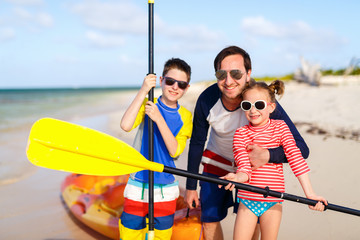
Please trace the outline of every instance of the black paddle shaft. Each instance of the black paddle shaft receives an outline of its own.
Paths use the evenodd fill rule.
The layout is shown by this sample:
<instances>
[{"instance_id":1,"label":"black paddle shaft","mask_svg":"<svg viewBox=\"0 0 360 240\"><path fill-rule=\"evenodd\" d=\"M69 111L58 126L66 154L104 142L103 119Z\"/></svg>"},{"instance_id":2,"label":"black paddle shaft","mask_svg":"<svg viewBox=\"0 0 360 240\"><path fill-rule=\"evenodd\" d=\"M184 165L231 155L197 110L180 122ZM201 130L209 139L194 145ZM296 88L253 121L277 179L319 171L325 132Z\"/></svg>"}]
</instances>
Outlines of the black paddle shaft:
<instances>
[{"instance_id":1,"label":"black paddle shaft","mask_svg":"<svg viewBox=\"0 0 360 240\"><path fill-rule=\"evenodd\" d=\"M267 186L266 188L262 188L241 183L226 180L218 178L215 178L199 174L191 173L187 171L175 168L164 166L163 172L165 172L180 176L187 177L208 182L214 183L220 185L226 186L230 183L234 184L236 188L244 190L261 194L265 197L271 196L274 197L291 201L308 205L315 206L318 201L298 196L271 190ZM353 209L349 208L328 203L328 205L324 209L328 209L349 214L353 215L360 216L360 210Z\"/></svg>"},{"instance_id":2,"label":"black paddle shaft","mask_svg":"<svg viewBox=\"0 0 360 240\"><path fill-rule=\"evenodd\" d=\"M149 35L149 63L149 74L154 74L154 2L149 1L148 5L149 17L148 29ZM149 210L148 215L149 219L148 226L149 231L154 231L154 224L155 226L154 219L154 172L149 170L149 191L148 189L149 195ZM149 157L149 161L154 161L154 135L153 122L150 117L148 123ZM148 95L150 101L154 102L154 88L151 88Z\"/></svg>"}]
</instances>

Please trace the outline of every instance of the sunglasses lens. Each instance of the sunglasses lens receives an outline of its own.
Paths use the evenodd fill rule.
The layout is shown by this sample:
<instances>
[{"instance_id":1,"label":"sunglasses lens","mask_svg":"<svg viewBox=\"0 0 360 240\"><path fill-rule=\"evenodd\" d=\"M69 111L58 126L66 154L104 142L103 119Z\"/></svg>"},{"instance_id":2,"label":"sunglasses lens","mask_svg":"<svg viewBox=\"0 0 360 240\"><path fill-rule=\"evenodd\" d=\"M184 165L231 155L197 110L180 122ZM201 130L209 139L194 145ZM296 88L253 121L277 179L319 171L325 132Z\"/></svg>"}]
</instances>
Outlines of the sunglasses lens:
<instances>
[{"instance_id":1,"label":"sunglasses lens","mask_svg":"<svg viewBox=\"0 0 360 240\"><path fill-rule=\"evenodd\" d=\"M230 73L231 77L236 80L240 80L242 78L243 74L240 70L234 69L236 70L231 70ZM216 71L215 75L218 80L224 80L227 76L227 71L223 70L220 70Z\"/></svg>"},{"instance_id":2,"label":"sunglasses lens","mask_svg":"<svg viewBox=\"0 0 360 240\"><path fill-rule=\"evenodd\" d=\"M231 77L237 80L240 80L242 78L243 74L240 70L231 70L230 73Z\"/></svg>"},{"instance_id":3,"label":"sunglasses lens","mask_svg":"<svg viewBox=\"0 0 360 240\"><path fill-rule=\"evenodd\" d=\"M171 78L165 77L165 83L166 85L170 85L170 86L174 84L175 82L175 80Z\"/></svg>"},{"instance_id":4,"label":"sunglasses lens","mask_svg":"<svg viewBox=\"0 0 360 240\"><path fill-rule=\"evenodd\" d=\"M242 100L241 105L242 110L247 111L249 111L251 108L251 103L247 101L243 101Z\"/></svg>"},{"instance_id":5,"label":"sunglasses lens","mask_svg":"<svg viewBox=\"0 0 360 240\"><path fill-rule=\"evenodd\" d=\"M216 71L215 75L218 80L224 80L227 76L227 72L224 70L220 70Z\"/></svg>"},{"instance_id":6,"label":"sunglasses lens","mask_svg":"<svg viewBox=\"0 0 360 240\"><path fill-rule=\"evenodd\" d=\"M178 87L182 89L185 89L188 85L188 83L183 81L178 81Z\"/></svg>"},{"instance_id":7,"label":"sunglasses lens","mask_svg":"<svg viewBox=\"0 0 360 240\"><path fill-rule=\"evenodd\" d=\"M256 109L261 110L265 109L266 105L267 104L263 101L256 101L255 104L254 103Z\"/></svg>"},{"instance_id":8,"label":"sunglasses lens","mask_svg":"<svg viewBox=\"0 0 360 240\"><path fill-rule=\"evenodd\" d=\"M174 79L168 77L164 77L165 81L165 84L171 86L176 82L178 83L178 86L179 88L184 90L188 86L188 82L182 81L178 81Z\"/></svg>"}]
</instances>

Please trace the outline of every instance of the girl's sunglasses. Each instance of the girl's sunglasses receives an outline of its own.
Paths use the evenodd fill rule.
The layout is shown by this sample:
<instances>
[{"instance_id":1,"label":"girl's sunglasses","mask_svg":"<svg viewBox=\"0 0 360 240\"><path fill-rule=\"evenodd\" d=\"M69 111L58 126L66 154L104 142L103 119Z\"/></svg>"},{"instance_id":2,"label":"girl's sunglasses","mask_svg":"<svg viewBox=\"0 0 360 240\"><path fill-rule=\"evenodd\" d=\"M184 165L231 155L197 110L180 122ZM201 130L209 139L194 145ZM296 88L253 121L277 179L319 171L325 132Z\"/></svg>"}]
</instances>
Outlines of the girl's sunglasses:
<instances>
[{"instance_id":1,"label":"girl's sunglasses","mask_svg":"<svg viewBox=\"0 0 360 240\"><path fill-rule=\"evenodd\" d=\"M229 71L231 77L236 80L240 80L244 74L245 73L243 73L239 70L238 69L234 69L234 70ZM227 75L228 72L225 70L219 70L215 72L215 75L218 80L222 80L226 79Z\"/></svg>"},{"instance_id":2,"label":"girl's sunglasses","mask_svg":"<svg viewBox=\"0 0 360 240\"><path fill-rule=\"evenodd\" d=\"M185 89L187 88L188 84L188 82L182 81L177 80L169 77L163 77L165 81L165 84L171 86L176 82L177 82L179 88L184 90Z\"/></svg>"},{"instance_id":3,"label":"girl's sunglasses","mask_svg":"<svg viewBox=\"0 0 360 240\"><path fill-rule=\"evenodd\" d=\"M251 101L243 100L240 105L242 110L245 111L247 111L251 110L252 106L256 107L255 108L255 109L260 110L264 110L267 106L267 102L263 100L259 100L254 103L249 102Z\"/></svg>"}]
</instances>

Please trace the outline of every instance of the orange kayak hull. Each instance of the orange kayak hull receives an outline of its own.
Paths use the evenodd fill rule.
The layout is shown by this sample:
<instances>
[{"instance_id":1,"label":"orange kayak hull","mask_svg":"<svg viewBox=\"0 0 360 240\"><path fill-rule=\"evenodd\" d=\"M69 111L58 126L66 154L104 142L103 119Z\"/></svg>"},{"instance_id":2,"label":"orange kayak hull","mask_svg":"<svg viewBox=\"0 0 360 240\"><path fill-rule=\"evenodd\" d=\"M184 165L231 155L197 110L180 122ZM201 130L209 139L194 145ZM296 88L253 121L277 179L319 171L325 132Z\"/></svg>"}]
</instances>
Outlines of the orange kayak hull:
<instances>
[{"instance_id":1,"label":"orange kayak hull","mask_svg":"<svg viewBox=\"0 0 360 240\"><path fill-rule=\"evenodd\" d=\"M61 195L64 202L70 211L78 220L94 230L112 239L120 239L118 224L118 220L122 213L124 200L123 194L129 175L113 176L98 176L74 174L69 174L64 180L61 186ZM178 240L182 239L191 240L203 240L202 225L200 219L200 208L189 210L187 209L182 196L180 196L177 202L177 210L175 216L173 229L172 240Z\"/></svg>"}]
</instances>

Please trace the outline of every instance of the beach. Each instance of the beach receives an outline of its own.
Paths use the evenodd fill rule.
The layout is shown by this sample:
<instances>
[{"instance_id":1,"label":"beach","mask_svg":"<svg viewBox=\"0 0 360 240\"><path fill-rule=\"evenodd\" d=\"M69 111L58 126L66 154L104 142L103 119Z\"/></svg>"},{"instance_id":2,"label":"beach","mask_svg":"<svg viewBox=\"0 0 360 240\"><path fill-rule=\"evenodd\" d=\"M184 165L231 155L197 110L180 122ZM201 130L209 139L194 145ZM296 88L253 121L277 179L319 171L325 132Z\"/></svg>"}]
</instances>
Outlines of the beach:
<instances>
[{"instance_id":1,"label":"beach","mask_svg":"<svg viewBox=\"0 0 360 240\"><path fill-rule=\"evenodd\" d=\"M360 165L360 109L358 105L360 98L360 83L316 87L292 81L286 84L285 94L279 101L297 127L310 149L310 155L307 161L311 170L310 177L316 193L325 197L333 204L360 209L360 181L357 175L357 170ZM31 125L27 123L11 129L1 129L0 148L1 153L0 166L0 174L0 239L60 239L65 240L76 239L109 239L88 228L72 216L64 205L60 197L60 185L68 173L35 167L26 159L26 144ZM360 235L360 218L350 215L329 210L322 213L309 210L306 205L285 201L283 205L283 216L278 239L358 239ZM126 133L120 129L119 124L124 111L137 91L129 91L100 95L90 102L64 109L60 112L52 112L48 117L44 112L33 118L54 117L98 130L111 135L131 144L136 132ZM205 82L193 84L180 103L193 112L197 97L210 84ZM288 166L285 166L286 192L296 195L304 196L300 185ZM232 235L235 215L230 213L222 223L225 239L232 239ZM178 168L186 169L188 146L176 163ZM186 179L177 177L182 187ZM155 89L155 96L159 96L159 89Z\"/></svg>"}]
</instances>

